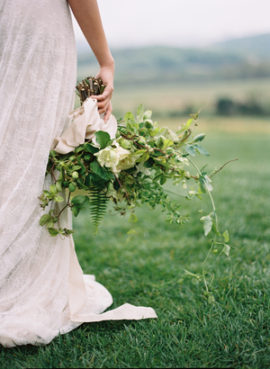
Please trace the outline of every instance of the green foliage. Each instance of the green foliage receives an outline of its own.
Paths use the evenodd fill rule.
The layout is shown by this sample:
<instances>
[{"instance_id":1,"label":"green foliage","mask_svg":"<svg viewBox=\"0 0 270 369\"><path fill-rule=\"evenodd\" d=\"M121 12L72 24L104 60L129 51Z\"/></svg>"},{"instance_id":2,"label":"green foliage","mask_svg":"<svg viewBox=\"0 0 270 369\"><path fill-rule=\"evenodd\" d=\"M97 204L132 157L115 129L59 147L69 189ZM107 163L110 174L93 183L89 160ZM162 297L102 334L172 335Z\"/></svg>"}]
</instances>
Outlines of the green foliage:
<instances>
[{"instance_id":1,"label":"green foliage","mask_svg":"<svg viewBox=\"0 0 270 369\"><path fill-rule=\"evenodd\" d=\"M71 201L72 207L72 212L75 217L77 217L81 210L82 209L88 204L89 200L88 196L76 195L78 196L73 197Z\"/></svg>"},{"instance_id":2,"label":"green foliage","mask_svg":"<svg viewBox=\"0 0 270 369\"><path fill-rule=\"evenodd\" d=\"M270 112L269 107L266 103L264 107L263 101L259 101L256 97L249 97L246 101L234 99L230 97L219 97L216 102L216 114L226 116L242 115L251 116L269 116Z\"/></svg>"},{"instance_id":3,"label":"green foliage","mask_svg":"<svg viewBox=\"0 0 270 369\"><path fill-rule=\"evenodd\" d=\"M206 135L202 133L192 137L192 127L198 119L198 114L194 114L175 132L168 128L160 127L157 122L152 120L152 112L144 109L142 105L137 110L135 115L130 112L126 113L123 119L118 122L118 130L115 138L111 139L107 132L99 131L95 133L96 142L87 142L75 148L73 152L63 155L51 150L47 167L47 174L51 174L54 183L40 195L41 206L45 209L51 201L56 205L50 212L41 218L41 225L46 226L51 235L61 234L68 235L67 230L63 230L60 226L60 217L66 207L71 207L73 214L76 218L84 207L89 207L92 220L97 229L105 213L109 200L117 211L122 215L145 203L153 209L158 206L162 209L170 223L183 224L190 218L181 211L183 197L189 200L202 197L203 192L209 195L212 210L209 215L202 216L201 220L204 224L205 237L212 231L219 243L225 245L226 241L218 229L218 221L212 194L212 180L205 170L200 170L193 158L199 155L209 155L207 151L200 145ZM167 188L168 182L180 187L182 193L177 200L171 198ZM64 202L63 192L67 192L67 200L60 211L58 204ZM83 191L83 195L78 195L77 191Z\"/></svg>"},{"instance_id":4,"label":"green foliage","mask_svg":"<svg viewBox=\"0 0 270 369\"><path fill-rule=\"evenodd\" d=\"M99 131L95 133L97 143L99 144L101 149L105 148L110 142L111 140L110 141L110 136L107 132L101 131Z\"/></svg>"},{"instance_id":5,"label":"green foliage","mask_svg":"<svg viewBox=\"0 0 270 369\"><path fill-rule=\"evenodd\" d=\"M90 188L89 192L90 196L90 216L95 227L96 232L97 230L99 225L106 212L108 202L109 198L108 197L107 198L105 193L100 192L96 187L92 187L94 188Z\"/></svg>"}]
</instances>

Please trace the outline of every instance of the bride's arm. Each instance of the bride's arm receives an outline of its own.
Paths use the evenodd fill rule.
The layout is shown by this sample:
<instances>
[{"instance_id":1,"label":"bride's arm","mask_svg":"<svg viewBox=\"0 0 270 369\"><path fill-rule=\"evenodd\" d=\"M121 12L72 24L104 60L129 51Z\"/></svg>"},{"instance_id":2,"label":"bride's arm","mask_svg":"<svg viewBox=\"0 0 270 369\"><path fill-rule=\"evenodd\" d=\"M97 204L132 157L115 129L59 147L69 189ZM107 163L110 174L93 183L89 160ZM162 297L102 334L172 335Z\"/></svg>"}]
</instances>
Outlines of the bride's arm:
<instances>
[{"instance_id":1,"label":"bride's arm","mask_svg":"<svg viewBox=\"0 0 270 369\"><path fill-rule=\"evenodd\" d=\"M94 53L100 66L100 70L98 74L106 85L106 87L102 95L92 96L98 100L99 113L105 113L105 120L108 119L112 111L111 100L114 82L114 61L107 42L102 23L97 2L97 0L68 0L70 6L74 15L78 22L81 29L85 36L85 37Z\"/></svg>"}]
</instances>

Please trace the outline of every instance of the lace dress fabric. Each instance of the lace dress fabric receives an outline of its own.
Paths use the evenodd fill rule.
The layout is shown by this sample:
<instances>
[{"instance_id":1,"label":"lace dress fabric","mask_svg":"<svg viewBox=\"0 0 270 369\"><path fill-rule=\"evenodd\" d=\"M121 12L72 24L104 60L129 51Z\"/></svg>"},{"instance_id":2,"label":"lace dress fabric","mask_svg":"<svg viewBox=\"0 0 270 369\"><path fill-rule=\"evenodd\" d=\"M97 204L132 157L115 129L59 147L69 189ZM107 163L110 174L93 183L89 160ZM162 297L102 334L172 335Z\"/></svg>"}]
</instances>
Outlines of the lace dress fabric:
<instances>
[{"instance_id":1,"label":"lace dress fabric","mask_svg":"<svg viewBox=\"0 0 270 369\"><path fill-rule=\"evenodd\" d=\"M39 218L43 213L38 198L44 188L50 186L50 178L45 176L48 155L54 138L60 135L69 123L67 117L73 108L76 79L76 49L70 13L66 0L0 0L0 179L1 183L0 194L0 343L6 347L27 344L39 345L48 343L59 334L64 334L86 322L116 319L133 319L156 318L155 311L149 307L141 307L125 304L116 309L103 313L112 303L112 296L106 288L96 281L94 275L84 275L77 259L72 236L66 237L51 237L45 228L39 225ZM62 224L70 228L72 224L71 212L68 208L64 213Z\"/></svg>"}]
</instances>

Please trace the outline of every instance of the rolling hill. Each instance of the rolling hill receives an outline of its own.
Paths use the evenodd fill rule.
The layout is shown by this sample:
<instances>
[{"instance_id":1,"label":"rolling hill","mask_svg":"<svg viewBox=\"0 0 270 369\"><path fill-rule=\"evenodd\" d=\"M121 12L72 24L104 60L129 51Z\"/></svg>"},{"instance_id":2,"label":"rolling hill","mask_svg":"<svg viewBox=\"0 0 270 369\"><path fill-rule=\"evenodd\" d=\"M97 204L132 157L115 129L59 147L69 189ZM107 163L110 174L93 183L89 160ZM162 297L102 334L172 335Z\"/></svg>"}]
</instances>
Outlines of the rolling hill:
<instances>
[{"instance_id":1,"label":"rolling hill","mask_svg":"<svg viewBox=\"0 0 270 369\"><path fill-rule=\"evenodd\" d=\"M231 39L218 43L213 47L224 52L228 52L247 56L251 56L257 59L261 59L270 60L270 34L263 34L259 35L256 35L248 37Z\"/></svg>"},{"instance_id":2,"label":"rolling hill","mask_svg":"<svg viewBox=\"0 0 270 369\"><path fill-rule=\"evenodd\" d=\"M255 78L266 78L270 77L270 34L229 40L204 48L182 48L162 46L154 46L135 48L116 49L112 50L116 63L116 71L115 82L117 86L152 85L168 85L181 82L204 82L216 80L239 80ZM97 65L94 57L89 48L88 49L82 48L78 44L78 55L79 79L97 71Z\"/></svg>"}]
</instances>

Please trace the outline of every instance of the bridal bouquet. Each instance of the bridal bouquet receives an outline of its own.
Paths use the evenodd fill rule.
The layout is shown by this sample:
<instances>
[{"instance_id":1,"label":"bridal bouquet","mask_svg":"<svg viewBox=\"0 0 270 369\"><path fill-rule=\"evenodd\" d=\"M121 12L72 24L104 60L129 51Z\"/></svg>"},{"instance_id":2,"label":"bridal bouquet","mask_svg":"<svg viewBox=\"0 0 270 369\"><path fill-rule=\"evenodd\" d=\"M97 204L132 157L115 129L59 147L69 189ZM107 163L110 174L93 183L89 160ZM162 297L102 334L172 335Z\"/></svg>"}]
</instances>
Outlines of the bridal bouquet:
<instances>
[{"instance_id":1,"label":"bridal bouquet","mask_svg":"<svg viewBox=\"0 0 270 369\"><path fill-rule=\"evenodd\" d=\"M207 236L212 230L223 237L224 245L228 240L228 231L221 235L218 230L216 210L211 192L213 188L211 178L219 169L208 175L205 170L200 170L194 161L196 155L209 155L200 143L206 136L202 133L192 137L192 127L196 122L198 115L192 115L185 124L175 131L161 127L153 120L151 111L145 111L141 105L134 116L130 111L117 123L113 115L106 125L98 113L96 102L91 96L91 87L88 79L83 81L78 87L82 105L72 115L73 122L62 136L54 141L54 148L50 152L46 175L51 175L53 182L49 189L45 189L39 198L43 209L52 203L51 209L40 218L40 225L46 227L51 236L62 235L69 235L73 230L60 227L61 214L65 208L70 207L74 216L77 217L83 208L89 208L92 220L97 228L106 211L108 203L111 203L116 211L121 214L131 211L142 204L146 204L153 208L160 206L161 210L166 213L169 221L180 224L184 223L188 218L181 213L181 207L184 197L188 199L201 198L202 194L207 193L210 198L211 211L200 218L204 226L204 232ZM181 201L172 200L168 184L181 186Z\"/></svg>"}]
</instances>

